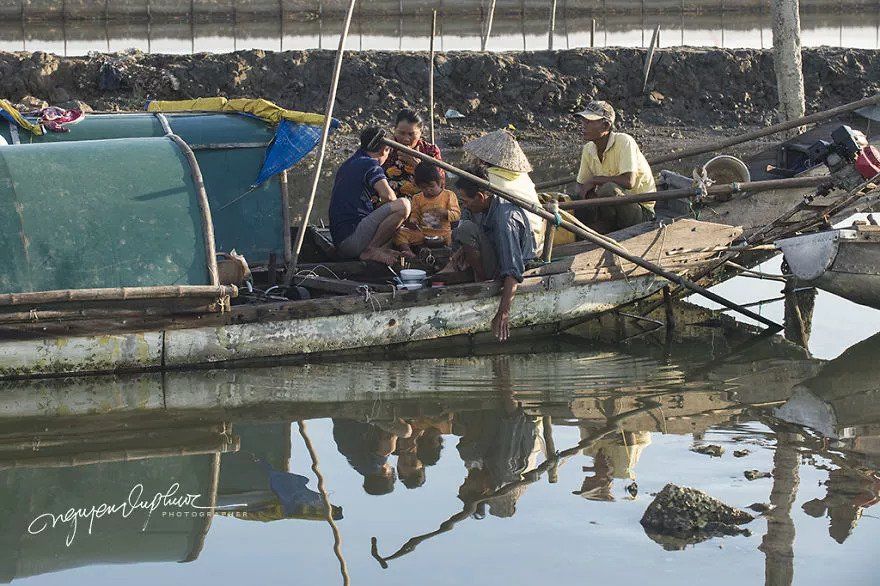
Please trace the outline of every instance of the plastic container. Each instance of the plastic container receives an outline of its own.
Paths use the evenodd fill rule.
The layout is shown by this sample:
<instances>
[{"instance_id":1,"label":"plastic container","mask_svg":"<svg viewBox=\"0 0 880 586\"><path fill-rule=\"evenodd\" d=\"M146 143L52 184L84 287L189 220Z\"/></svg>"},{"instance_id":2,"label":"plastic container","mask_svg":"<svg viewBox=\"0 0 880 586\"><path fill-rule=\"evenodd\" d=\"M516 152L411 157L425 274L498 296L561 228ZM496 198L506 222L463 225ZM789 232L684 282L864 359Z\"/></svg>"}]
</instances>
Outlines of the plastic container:
<instances>
[{"instance_id":1,"label":"plastic container","mask_svg":"<svg viewBox=\"0 0 880 586\"><path fill-rule=\"evenodd\" d=\"M398 286L398 290L405 290L410 291L422 289L423 285L421 283L417 283L405 282Z\"/></svg>"},{"instance_id":2,"label":"plastic container","mask_svg":"<svg viewBox=\"0 0 880 586\"><path fill-rule=\"evenodd\" d=\"M400 278L403 283L417 283L422 284L427 279L427 275L426 271L418 269L404 269L400 271Z\"/></svg>"}]
</instances>

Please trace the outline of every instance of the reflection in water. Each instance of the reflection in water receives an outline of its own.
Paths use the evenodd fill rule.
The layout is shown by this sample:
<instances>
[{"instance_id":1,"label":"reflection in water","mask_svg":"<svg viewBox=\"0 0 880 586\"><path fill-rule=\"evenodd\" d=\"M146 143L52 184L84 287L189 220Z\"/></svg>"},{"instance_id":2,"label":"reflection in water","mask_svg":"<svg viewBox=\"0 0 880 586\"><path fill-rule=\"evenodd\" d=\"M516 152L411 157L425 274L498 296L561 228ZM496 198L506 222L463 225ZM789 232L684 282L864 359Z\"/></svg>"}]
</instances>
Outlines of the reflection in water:
<instances>
[{"instance_id":1,"label":"reflection in water","mask_svg":"<svg viewBox=\"0 0 880 586\"><path fill-rule=\"evenodd\" d=\"M280 19L277 13L259 18L219 14L193 21L183 14L183 18L134 21L130 19L69 21L55 17L51 20L21 21L15 17L0 19L0 50L46 51L64 55L83 55L91 51L120 51L133 48L150 53L188 54L256 49L283 51L336 47L343 20L339 14L304 19L302 13L287 13ZM492 33L485 47L491 51L566 49L592 46L601 47L646 47L657 24L661 27L660 46L714 46L732 48L772 48L772 28L768 12L735 10L698 12L671 10L646 14L631 12L600 14L587 10L559 9L553 36L549 35L548 9L543 6L498 12L493 20ZM354 15L347 50L428 50L430 12L395 11L381 17L366 13ZM836 12L808 11L801 15L803 47L834 46L871 49L880 48L880 14L865 7ZM480 50L487 16L441 10L438 16L437 47L440 51ZM596 33L592 34L592 18L596 18Z\"/></svg>"},{"instance_id":2,"label":"reflection in water","mask_svg":"<svg viewBox=\"0 0 880 586\"><path fill-rule=\"evenodd\" d=\"M406 574L412 567L392 562L421 548L424 562L446 533L455 532L458 540L441 547L483 548L473 529L486 538L506 529L489 518L509 523L524 514L534 525L536 508L562 508L574 517L635 506L642 512L651 492L696 466L704 475L717 466L743 470L740 460L707 457L689 452L690 440L670 444L668 437L727 435L760 450L772 450L773 481L760 488L773 506L762 536L760 520L750 525L764 556L766 584L788 584L810 556L795 557L794 537L811 543L809 517L828 517L827 532L840 544L859 531L877 538L877 526L856 523L880 496L880 378L876 361L880 335L829 362L813 360L778 338L733 353L719 352L706 362L706 343L691 342L697 353L675 352L658 361L654 347L631 345L628 350L592 347L582 337L533 340L502 348L507 354L330 364L136 376L125 379L52 380L0 385L0 578L4 582L97 564L208 559L221 542L205 538L214 533L235 544L254 521L284 527L285 536L306 534L302 520L331 519L340 533L376 535L371 552L383 567ZM290 422L304 420L320 430L314 450L321 453L325 488L310 487L309 460L293 455ZM130 515L88 513L93 506L126 502L133 487L141 484L144 502L163 494L156 509L139 508ZM382 570L364 563L367 543L349 538L346 543L347 571L363 575ZM799 494L799 477L826 477L825 494ZM749 393L751 385L771 373L779 385L771 393ZM44 513L61 515L57 524L34 534L32 521ZM364 525L370 508L351 505L362 497L378 503L376 524ZM727 555L754 556L758 543L738 536L740 549ZM175 484L181 494L199 495L194 503L175 503L168 493ZM661 549L646 539L635 553L647 560ZM76 530L62 515L70 508L85 511ZM421 516L407 517L406 502L429 503ZM509 537L516 548L538 547L527 534ZM355 492L340 484L348 469L358 478ZM854 568L866 563L842 549L836 552ZM800 414L823 430L794 427ZM635 520L614 530L642 533ZM268 546L280 534L264 528ZM535 485L544 477L562 486ZM211 509L226 518L212 521ZM319 464L309 442L315 472ZM333 499L329 510L322 489Z\"/></svg>"}]
</instances>

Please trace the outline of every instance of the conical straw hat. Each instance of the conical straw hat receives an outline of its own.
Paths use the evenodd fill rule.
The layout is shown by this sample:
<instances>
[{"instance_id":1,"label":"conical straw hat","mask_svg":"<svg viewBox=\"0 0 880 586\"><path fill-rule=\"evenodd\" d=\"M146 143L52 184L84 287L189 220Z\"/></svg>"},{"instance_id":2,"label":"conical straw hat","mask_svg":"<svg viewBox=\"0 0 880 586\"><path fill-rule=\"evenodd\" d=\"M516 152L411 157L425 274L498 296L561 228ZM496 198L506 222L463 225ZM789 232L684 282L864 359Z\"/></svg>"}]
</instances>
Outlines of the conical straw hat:
<instances>
[{"instance_id":1,"label":"conical straw hat","mask_svg":"<svg viewBox=\"0 0 880 586\"><path fill-rule=\"evenodd\" d=\"M484 135L467 143L463 147L464 151L481 160L496 166L513 171L527 173L533 170L525 154L516 140L511 133L505 130L497 130Z\"/></svg>"}]
</instances>

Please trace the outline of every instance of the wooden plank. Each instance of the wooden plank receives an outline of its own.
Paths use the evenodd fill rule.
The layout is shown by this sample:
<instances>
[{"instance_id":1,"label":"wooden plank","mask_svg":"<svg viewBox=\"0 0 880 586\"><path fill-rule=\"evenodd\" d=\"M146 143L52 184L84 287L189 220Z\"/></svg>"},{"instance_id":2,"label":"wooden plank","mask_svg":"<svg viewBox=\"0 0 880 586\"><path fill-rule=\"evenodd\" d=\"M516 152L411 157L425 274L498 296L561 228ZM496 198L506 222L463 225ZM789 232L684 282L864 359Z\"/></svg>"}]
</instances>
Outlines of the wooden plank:
<instances>
[{"instance_id":1,"label":"wooden plank","mask_svg":"<svg viewBox=\"0 0 880 586\"><path fill-rule=\"evenodd\" d=\"M315 290L349 295L362 294L365 287L374 292L383 291L389 292L395 288L391 285L380 285L367 283L344 279L338 279L315 276L306 276L302 277L296 277L293 281L296 285Z\"/></svg>"},{"instance_id":2,"label":"wooden plank","mask_svg":"<svg viewBox=\"0 0 880 586\"><path fill-rule=\"evenodd\" d=\"M662 266L671 261L663 251L675 248L700 248L730 243L742 234L742 229L726 225L684 219L667 226L662 227L619 242L630 252ZM606 250L596 249L577 254L573 259L570 268L575 272L601 266L607 266L614 261Z\"/></svg>"}]
</instances>

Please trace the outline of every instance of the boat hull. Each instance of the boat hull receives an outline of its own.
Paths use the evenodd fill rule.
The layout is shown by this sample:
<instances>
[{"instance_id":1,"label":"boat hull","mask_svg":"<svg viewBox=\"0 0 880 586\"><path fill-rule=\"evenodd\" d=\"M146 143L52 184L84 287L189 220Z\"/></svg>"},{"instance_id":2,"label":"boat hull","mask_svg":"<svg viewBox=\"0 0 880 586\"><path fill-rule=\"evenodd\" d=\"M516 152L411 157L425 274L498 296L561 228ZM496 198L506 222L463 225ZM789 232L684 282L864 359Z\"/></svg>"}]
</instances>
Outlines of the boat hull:
<instances>
[{"instance_id":1,"label":"boat hull","mask_svg":"<svg viewBox=\"0 0 880 586\"><path fill-rule=\"evenodd\" d=\"M777 245L783 252L790 271L800 284L819 288L859 304L880 309L880 230L870 226L851 229L842 229L798 236L778 241Z\"/></svg>"},{"instance_id":2,"label":"boat hull","mask_svg":"<svg viewBox=\"0 0 880 586\"><path fill-rule=\"evenodd\" d=\"M383 308L380 302L365 300L363 311L333 315L130 333L61 337L0 342L0 379L127 371L173 369L241 362L252 362L275 357L301 356L344 350L368 348L489 331L498 305L498 295L487 295L476 299L450 300L435 303ZM602 281L575 281L573 272L544 277L519 289L511 313L511 328L545 325L585 318L653 294L666 284L665 280L650 274Z\"/></svg>"}]
</instances>

